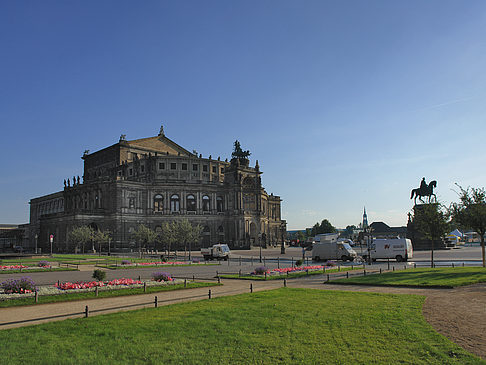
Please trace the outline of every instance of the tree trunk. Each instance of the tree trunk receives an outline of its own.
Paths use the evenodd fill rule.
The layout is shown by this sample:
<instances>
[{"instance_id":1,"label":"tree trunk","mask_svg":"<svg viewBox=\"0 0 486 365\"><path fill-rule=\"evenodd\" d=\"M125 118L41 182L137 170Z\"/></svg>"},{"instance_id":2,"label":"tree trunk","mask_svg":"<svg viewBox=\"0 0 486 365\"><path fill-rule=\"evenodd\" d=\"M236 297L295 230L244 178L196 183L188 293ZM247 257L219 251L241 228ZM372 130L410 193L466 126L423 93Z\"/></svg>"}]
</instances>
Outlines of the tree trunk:
<instances>
[{"instance_id":1,"label":"tree trunk","mask_svg":"<svg viewBox=\"0 0 486 365\"><path fill-rule=\"evenodd\" d=\"M432 239L431 242L432 242L431 249L431 268L434 268L434 239Z\"/></svg>"},{"instance_id":2,"label":"tree trunk","mask_svg":"<svg viewBox=\"0 0 486 365\"><path fill-rule=\"evenodd\" d=\"M481 235L480 238L482 253L482 266L485 267L486 267L486 261L485 250L484 233L486 232L481 232L480 235Z\"/></svg>"}]
</instances>

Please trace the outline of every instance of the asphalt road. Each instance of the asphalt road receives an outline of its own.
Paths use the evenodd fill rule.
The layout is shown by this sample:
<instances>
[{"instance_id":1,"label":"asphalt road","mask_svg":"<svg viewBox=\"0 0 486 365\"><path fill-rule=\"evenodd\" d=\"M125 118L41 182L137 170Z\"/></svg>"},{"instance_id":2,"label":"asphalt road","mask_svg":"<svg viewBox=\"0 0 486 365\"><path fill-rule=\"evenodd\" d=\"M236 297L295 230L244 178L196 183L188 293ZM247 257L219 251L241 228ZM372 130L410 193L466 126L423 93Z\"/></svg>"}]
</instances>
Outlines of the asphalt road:
<instances>
[{"instance_id":1,"label":"asphalt road","mask_svg":"<svg viewBox=\"0 0 486 365\"><path fill-rule=\"evenodd\" d=\"M279 267L290 267L297 259L302 258L302 249L297 247L288 247L285 254L280 254L280 248L272 248L262 249L262 260L260 264L260 251L257 247L251 250L233 251L229 261L211 261L212 265L170 266L132 269L126 270L106 270L108 280L116 278L135 278L149 279L154 271L165 271L171 273L174 277L208 279L214 279L218 273L237 273L241 270L243 274L252 272L255 268L263 265L271 269ZM22 274L0 274L0 281L12 278L17 278L28 275L39 285L53 284L58 281L83 281L90 280L94 267L90 265L80 265L80 271L53 272L46 272ZM481 266L481 247L462 247L457 249L443 250L434 250L434 256L437 266L462 265L462 261L468 266ZM418 266L430 266L430 251L414 251L414 257L406 263L398 263L392 260L388 264L387 260L379 260L371 265L372 267L383 268L393 267L400 268ZM306 264L313 265L311 258L311 251L305 251ZM345 262L340 265L357 265L357 263ZM194 252L192 257L200 257L199 252Z\"/></svg>"}]
</instances>

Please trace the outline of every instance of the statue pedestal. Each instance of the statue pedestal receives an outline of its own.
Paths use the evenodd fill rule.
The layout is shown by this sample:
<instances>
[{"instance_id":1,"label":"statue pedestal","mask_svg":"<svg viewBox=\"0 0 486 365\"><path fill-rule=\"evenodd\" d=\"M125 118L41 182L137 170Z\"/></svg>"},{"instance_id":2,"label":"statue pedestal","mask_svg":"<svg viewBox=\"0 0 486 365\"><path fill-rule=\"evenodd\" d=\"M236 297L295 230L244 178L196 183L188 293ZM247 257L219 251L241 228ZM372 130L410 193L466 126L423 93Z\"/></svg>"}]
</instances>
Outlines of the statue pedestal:
<instances>
[{"instance_id":1,"label":"statue pedestal","mask_svg":"<svg viewBox=\"0 0 486 365\"><path fill-rule=\"evenodd\" d=\"M407 225L407 237L411 240L414 250L430 250L432 246L432 241L425 238L421 232L419 232L415 224L410 220ZM434 249L440 249L445 248L445 243L441 240L436 240L434 243ZM417 211L424 209L428 204L418 204L413 207L414 215L415 215ZM431 204L437 204L436 202Z\"/></svg>"}]
</instances>

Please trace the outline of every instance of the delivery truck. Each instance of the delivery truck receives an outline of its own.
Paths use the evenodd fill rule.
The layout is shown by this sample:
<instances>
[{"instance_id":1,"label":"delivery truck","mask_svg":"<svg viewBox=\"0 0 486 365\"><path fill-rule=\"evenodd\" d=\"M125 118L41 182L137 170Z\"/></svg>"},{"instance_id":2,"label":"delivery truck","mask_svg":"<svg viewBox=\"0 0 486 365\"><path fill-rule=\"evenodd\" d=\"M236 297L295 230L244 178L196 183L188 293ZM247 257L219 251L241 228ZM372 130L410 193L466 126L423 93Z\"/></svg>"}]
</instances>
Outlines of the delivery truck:
<instances>
[{"instance_id":1,"label":"delivery truck","mask_svg":"<svg viewBox=\"0 0 486 365\"><path fill-rule=\"evenodd\" d=\"M413 258L413 248L410 239L402 238L396 238L392 239L373 239L370 245L369 250L363 252L363 258L365 261L368 260L368 251L369 253L370 257L374 262L378 259L395 259L397 262L406 261Z\"/></svg>"},{"instance_id":2,"label":"delivery truck","mask_svg":"<svg viewBox=\"0 0 486 365\"><path fill-rule=\"evenodd\" d=\"M201 253L203 256L205 260L214 260L212 259L221 260L228 260L230 254L230 250L227 244L216 244L211 247L205 248L201 248Z\"/></svg>"},{"instance_id":3,"label":"delivery truck","mask_svg":"<svg viewBox=\"0 0 486 365\"><path fill-rule=\"evenodd\" d=\"M341 260L346 261L346 260L353 261L357 257L357 253L354 250L348 243L342 242L322 242L320 243L314 243L312 250L312 259L315 261L337 260Z\"/></svg>"}]
</instances>

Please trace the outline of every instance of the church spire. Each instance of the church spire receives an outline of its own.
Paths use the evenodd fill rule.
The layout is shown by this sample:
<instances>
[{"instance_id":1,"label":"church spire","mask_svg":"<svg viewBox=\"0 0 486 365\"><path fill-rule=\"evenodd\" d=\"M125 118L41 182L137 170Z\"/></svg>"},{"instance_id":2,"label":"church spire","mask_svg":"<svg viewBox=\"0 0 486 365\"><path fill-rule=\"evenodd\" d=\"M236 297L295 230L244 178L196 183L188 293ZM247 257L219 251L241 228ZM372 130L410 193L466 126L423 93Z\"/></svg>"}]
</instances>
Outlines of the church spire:
<instances>
[{"instance_id":1,"label":"church spire","mask_svg":"<svg viewBox=\"0 0 486 365\"><path fill-rule=\"evenodd\" d=\"M368 228L368 221L366 212L366 208L364 206L363 220L362 224L362 228L364 229Z\"/></svg>"}]
</instances>

